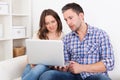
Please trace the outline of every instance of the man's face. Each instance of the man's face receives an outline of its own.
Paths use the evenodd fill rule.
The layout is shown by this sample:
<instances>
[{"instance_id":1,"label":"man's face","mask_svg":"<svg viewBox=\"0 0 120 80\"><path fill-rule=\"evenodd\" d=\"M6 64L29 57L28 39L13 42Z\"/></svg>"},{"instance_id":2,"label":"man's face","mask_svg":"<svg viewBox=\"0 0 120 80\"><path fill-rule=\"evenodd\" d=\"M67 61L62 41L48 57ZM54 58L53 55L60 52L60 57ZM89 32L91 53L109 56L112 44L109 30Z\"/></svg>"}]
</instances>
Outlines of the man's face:
<instances>
[{"instance_id":1,"label":"man's face","mask_svg":"<svg viewBox=\"0 0 120 80\"><path fill-rule=\"evenodd\" d=\"M82 20L80 16L81 15L76 14L72 9L69 9L67 10L63 13L64 19L69 26L72 31L76 31L80 28L81 24L81 20Z\"/></svg>"}]
</instances>

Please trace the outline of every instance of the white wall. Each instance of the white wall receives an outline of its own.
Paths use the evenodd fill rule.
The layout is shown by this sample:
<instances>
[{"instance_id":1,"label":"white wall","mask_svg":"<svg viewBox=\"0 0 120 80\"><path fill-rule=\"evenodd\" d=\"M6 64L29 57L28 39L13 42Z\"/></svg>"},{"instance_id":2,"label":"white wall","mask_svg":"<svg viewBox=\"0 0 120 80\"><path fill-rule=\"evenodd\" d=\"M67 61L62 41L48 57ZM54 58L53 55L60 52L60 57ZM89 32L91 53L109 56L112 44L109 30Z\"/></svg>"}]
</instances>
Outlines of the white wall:
<instances>
[{"instance_id":1,"label":"white wall","mask_svg":"<svg viewBox=\"0 0 120 80\"><path fill-rule=\"evenodd\" d=\"M119 70L118 66L120 67L120 54L119 56L120 50L120 35L119 37L120 31L119 32L120 22L120 9L119 0L63 0L65 1L57 0L33 0L33 12L32 10L33 16L33 29L35 32L38 28L39 22L39 18L42 11L43 10L47 8L50 8L56 11L60 16L62 20L64 29L62 30L66 33L68 33L70 31L63 18L63 16L61 10L62 6L69 2L76 2L80 4L83 8L85 13L85 21L89 24L94 25L105 30L108 34L110 36L111 42L112 42L115 54L115 60L116 60L115 64L116 66L117 64L117 68L115 65L115 67L114 71L116 71L114 75L112 76L115 76L119 71L120 73L120 69Z\"/></svg>"}]
</instances>

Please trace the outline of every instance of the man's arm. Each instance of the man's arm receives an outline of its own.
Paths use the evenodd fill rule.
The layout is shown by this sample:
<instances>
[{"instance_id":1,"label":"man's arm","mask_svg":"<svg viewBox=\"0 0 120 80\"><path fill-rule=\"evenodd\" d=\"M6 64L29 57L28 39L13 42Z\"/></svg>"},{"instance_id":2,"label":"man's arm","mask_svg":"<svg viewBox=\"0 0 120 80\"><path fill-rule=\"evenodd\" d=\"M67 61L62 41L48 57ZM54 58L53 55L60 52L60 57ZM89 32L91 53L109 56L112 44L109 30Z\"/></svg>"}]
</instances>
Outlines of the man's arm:
<instances>
[{"instance_id":1,"label":"man's arm","mask_svg":"<svg viewBox=\"0 0 120 80\"><path fill-rule=\"evenodd\" d=\"M80 64L73 61L70 61L69 70L71 72L77 74L83 72L105 72L106 70L105 66L102 61L98 62L94 64L90 64L86 65Z\"/></svg>"}]
</instances>

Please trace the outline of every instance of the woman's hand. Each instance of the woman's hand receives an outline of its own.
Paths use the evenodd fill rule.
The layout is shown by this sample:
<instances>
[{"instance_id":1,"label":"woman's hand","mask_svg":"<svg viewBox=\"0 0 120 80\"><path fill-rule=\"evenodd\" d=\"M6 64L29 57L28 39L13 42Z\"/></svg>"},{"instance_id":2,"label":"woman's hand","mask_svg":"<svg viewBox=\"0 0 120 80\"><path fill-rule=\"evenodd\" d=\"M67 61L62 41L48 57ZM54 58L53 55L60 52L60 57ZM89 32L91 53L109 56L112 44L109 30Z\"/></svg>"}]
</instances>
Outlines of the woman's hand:
<instances>
[{"instance_id":1,"label":"woman's hand","mask_svg":"<svg viewBox=\"0 0 120 80\"><path fill-rule=\"evenodd\" d=\"M68 70L68 66L54 66L55 71L56 70L63 71L67 72Z\"/></svg>"},{"instance_id":2,"label":"woman's hand","mask_svg":"<svg viewBox=\"0 0 120 80\"><path fill-rule=\"evenodd\" d=\"M34 64L30 64L31 68L33 68L37 65Z\"/></svg>"}]
</instances>

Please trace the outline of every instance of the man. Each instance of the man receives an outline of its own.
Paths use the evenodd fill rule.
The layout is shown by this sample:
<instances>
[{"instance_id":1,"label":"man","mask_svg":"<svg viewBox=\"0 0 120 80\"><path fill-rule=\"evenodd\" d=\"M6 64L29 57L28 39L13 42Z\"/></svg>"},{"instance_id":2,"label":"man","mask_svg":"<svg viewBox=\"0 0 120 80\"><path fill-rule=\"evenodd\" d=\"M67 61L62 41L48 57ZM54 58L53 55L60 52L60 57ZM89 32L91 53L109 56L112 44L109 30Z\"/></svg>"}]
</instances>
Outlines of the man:
<instances>
[{"instance_id":1,"label":"man","mask_svg":"<svg viewBox=\"0 0 120 80\"><path fill-rule=\"evenodd\" d=\"M72 31L72 32L65 36L63 40L64 44L65 61L68 62L70 62L69 66L64 67L63 66L62 71L56 70L50 70L45 72L40 78L40 80L110 80L109 76L108 75L108 71L113 70L114 64L114 57L111 43L110 42L109 38L105 31L102 30L89 25L90 24L85 23L84 18L84 12L80 5L79 5L75 3L68 3L70 4L66 4L62 9L62 11L64 18L66 22L69 26Z\"/></svg>"}]
</instances>

